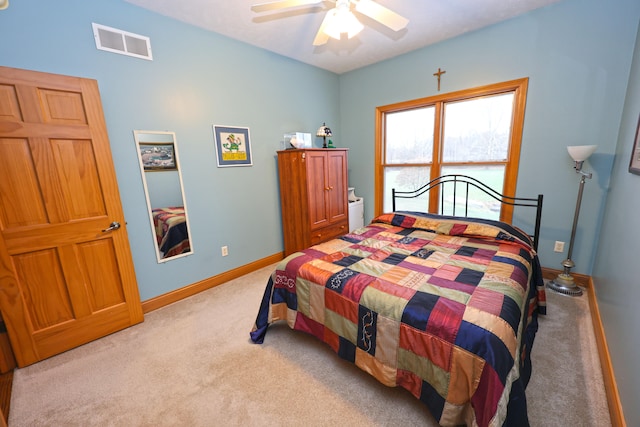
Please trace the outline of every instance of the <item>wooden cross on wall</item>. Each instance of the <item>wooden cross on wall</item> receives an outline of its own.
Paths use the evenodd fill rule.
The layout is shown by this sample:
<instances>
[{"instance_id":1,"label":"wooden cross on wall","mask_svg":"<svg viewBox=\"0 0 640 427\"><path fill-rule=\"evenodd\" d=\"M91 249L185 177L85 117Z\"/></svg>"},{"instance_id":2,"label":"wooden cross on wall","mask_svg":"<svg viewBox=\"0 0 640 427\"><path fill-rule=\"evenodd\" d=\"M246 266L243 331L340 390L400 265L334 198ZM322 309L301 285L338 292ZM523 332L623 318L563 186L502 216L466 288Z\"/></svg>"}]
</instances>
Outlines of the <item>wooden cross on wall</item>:
<instances>
[{"instance_id":1,"label":"wooden cross on wall","mask_svg":"<svg viewBox=\"0 0 640 427\"><path fill-rule=\"evenodd\" d=\"M437 72L432 75L437 76L437 90L440 91L441 75L447 72L442 70L439 67Z\"/></svg>"}]
</instances>

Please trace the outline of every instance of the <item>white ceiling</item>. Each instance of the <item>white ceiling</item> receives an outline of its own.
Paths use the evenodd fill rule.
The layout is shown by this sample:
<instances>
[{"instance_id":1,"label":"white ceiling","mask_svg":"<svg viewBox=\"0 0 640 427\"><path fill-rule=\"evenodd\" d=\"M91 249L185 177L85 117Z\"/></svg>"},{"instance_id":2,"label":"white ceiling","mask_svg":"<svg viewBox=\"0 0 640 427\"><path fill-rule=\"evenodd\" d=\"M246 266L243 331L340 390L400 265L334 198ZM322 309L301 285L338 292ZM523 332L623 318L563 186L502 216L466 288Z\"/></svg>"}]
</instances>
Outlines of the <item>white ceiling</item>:
<instances>
[{"instance_id":1,"label":"white ceiling","mask_svg":"<svg viewBox=\"0 0 640 427\"><path fill-rule=\"evenodd\" d=\"M396 33L365 16L356 14L365 27L361 33L349 40L330 40L325 45L316 47L312 44L326 11L334 6L335 1L327 0L314 6L302 6L284 11L256 13L251 10L251 5L271 1L265 0L124 0L130 3L161 14L247 43L339 74L359 68L499 22L561 0L375 0L380 4L409 19L409 24L405 29Z\"/></svg>"}]
</instances>

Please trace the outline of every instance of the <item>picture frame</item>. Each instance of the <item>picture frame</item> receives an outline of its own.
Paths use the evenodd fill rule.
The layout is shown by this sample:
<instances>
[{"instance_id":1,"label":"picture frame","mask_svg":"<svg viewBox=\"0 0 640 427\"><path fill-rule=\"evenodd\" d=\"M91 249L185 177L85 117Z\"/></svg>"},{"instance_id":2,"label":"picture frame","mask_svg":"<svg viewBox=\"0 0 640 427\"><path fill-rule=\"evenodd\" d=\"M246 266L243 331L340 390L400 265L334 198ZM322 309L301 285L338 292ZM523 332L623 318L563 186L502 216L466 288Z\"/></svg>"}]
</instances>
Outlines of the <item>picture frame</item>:
<instances>
[{"instance_id":1,"label":"picture frame","mask_svg":"<svg viewBox=\"0 0 640 427\"><path fill-rule=\"evenodd\" d=\"M144 171L173 171L177 170L176 153L174 143L146 143L142 142L138 144Z\"/></svg>"},{"instance_id":2,"label":"picture frame","mask_svg":"<svg viewBox=\"0 0 640 427\"><path fill-rule=\"evenodd\" d=\"M235 127L229 126L213 125L213 129L216 152L217 166L220 167L246 166L253 166L250 141L250 133L248 127Z\"/></svg>"},{"instance_id":3,"label":"picture frame","mask_svg":"<svg viewBox=\"0 0 640 427\"><path fill-rule=\"evenodd\" d=\"M639 144L640 136L640 117L639 117L634 140L629 167L629 172L633 174L640 175L640 142Z\"/></svg>"}]
</instances>

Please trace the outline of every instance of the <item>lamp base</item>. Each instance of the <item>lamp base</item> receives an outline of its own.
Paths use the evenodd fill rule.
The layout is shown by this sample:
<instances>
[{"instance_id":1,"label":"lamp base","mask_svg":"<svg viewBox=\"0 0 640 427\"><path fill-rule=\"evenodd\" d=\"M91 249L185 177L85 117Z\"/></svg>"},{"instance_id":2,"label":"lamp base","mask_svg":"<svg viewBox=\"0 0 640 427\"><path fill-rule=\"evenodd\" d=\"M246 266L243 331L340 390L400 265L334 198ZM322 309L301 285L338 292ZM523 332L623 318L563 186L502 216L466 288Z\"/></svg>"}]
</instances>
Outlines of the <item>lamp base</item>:
<instances>
[{"instance_id":1,"label":"lamp base","mask_svg":"<svg viewBox=\"0 0 640 427\"><path fill-rule=\"evenodd\" d=\"M571 296L581 296L583 293L582 289L577 286L573 277L569 274L565 273L561 273L552 281L547 284L548 288L559 293Z\"/></svg>"}]
</instances>

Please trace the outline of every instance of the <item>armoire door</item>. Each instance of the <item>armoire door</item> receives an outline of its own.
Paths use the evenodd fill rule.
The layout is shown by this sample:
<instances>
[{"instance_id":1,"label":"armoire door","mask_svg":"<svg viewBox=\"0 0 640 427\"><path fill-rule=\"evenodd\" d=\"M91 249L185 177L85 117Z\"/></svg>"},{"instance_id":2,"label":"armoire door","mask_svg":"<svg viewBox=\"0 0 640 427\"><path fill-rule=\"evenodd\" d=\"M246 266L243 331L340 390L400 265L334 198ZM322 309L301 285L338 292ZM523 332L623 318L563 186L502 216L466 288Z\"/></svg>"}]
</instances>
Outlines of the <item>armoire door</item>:
<instances>
[{"instance_id":1,"label":"armoire door","mask_svg":"<svg viewBox=\"0 0 640 427\"><path fill-rule=\"evenodd\" d=\"M126 229L97 82L94 80L0 67L0 305L18 365L25 366L140 322L143 316Z\"/></svg>"},{"instance_id":2,"label":"armoire door","mask_svg":"<svg viewBox=\"0 0 640 427\"><path fill-rule=\"evenodd\" d=\"M329 191L329 184L327 180L328 167L327 160L327 154L323 151L315 151L311 150L306 153L307 181L307 189L309 209L310 229L314 230L327 225L330 219L328 215Z\"/></svg>"},{"instance_id":3,"label":"armoire door","mask_svg":"<svg viewBox=\"0 0 640 427\"><path fill-rule=\"evenodd\" d=\"M328 193L328 201L327 214L330 223L347 220L348 216L348 194L347 155L347 151L330 151L327 153L328 161L327 182L330 190Z\"/></svg>"}]
</instances>

